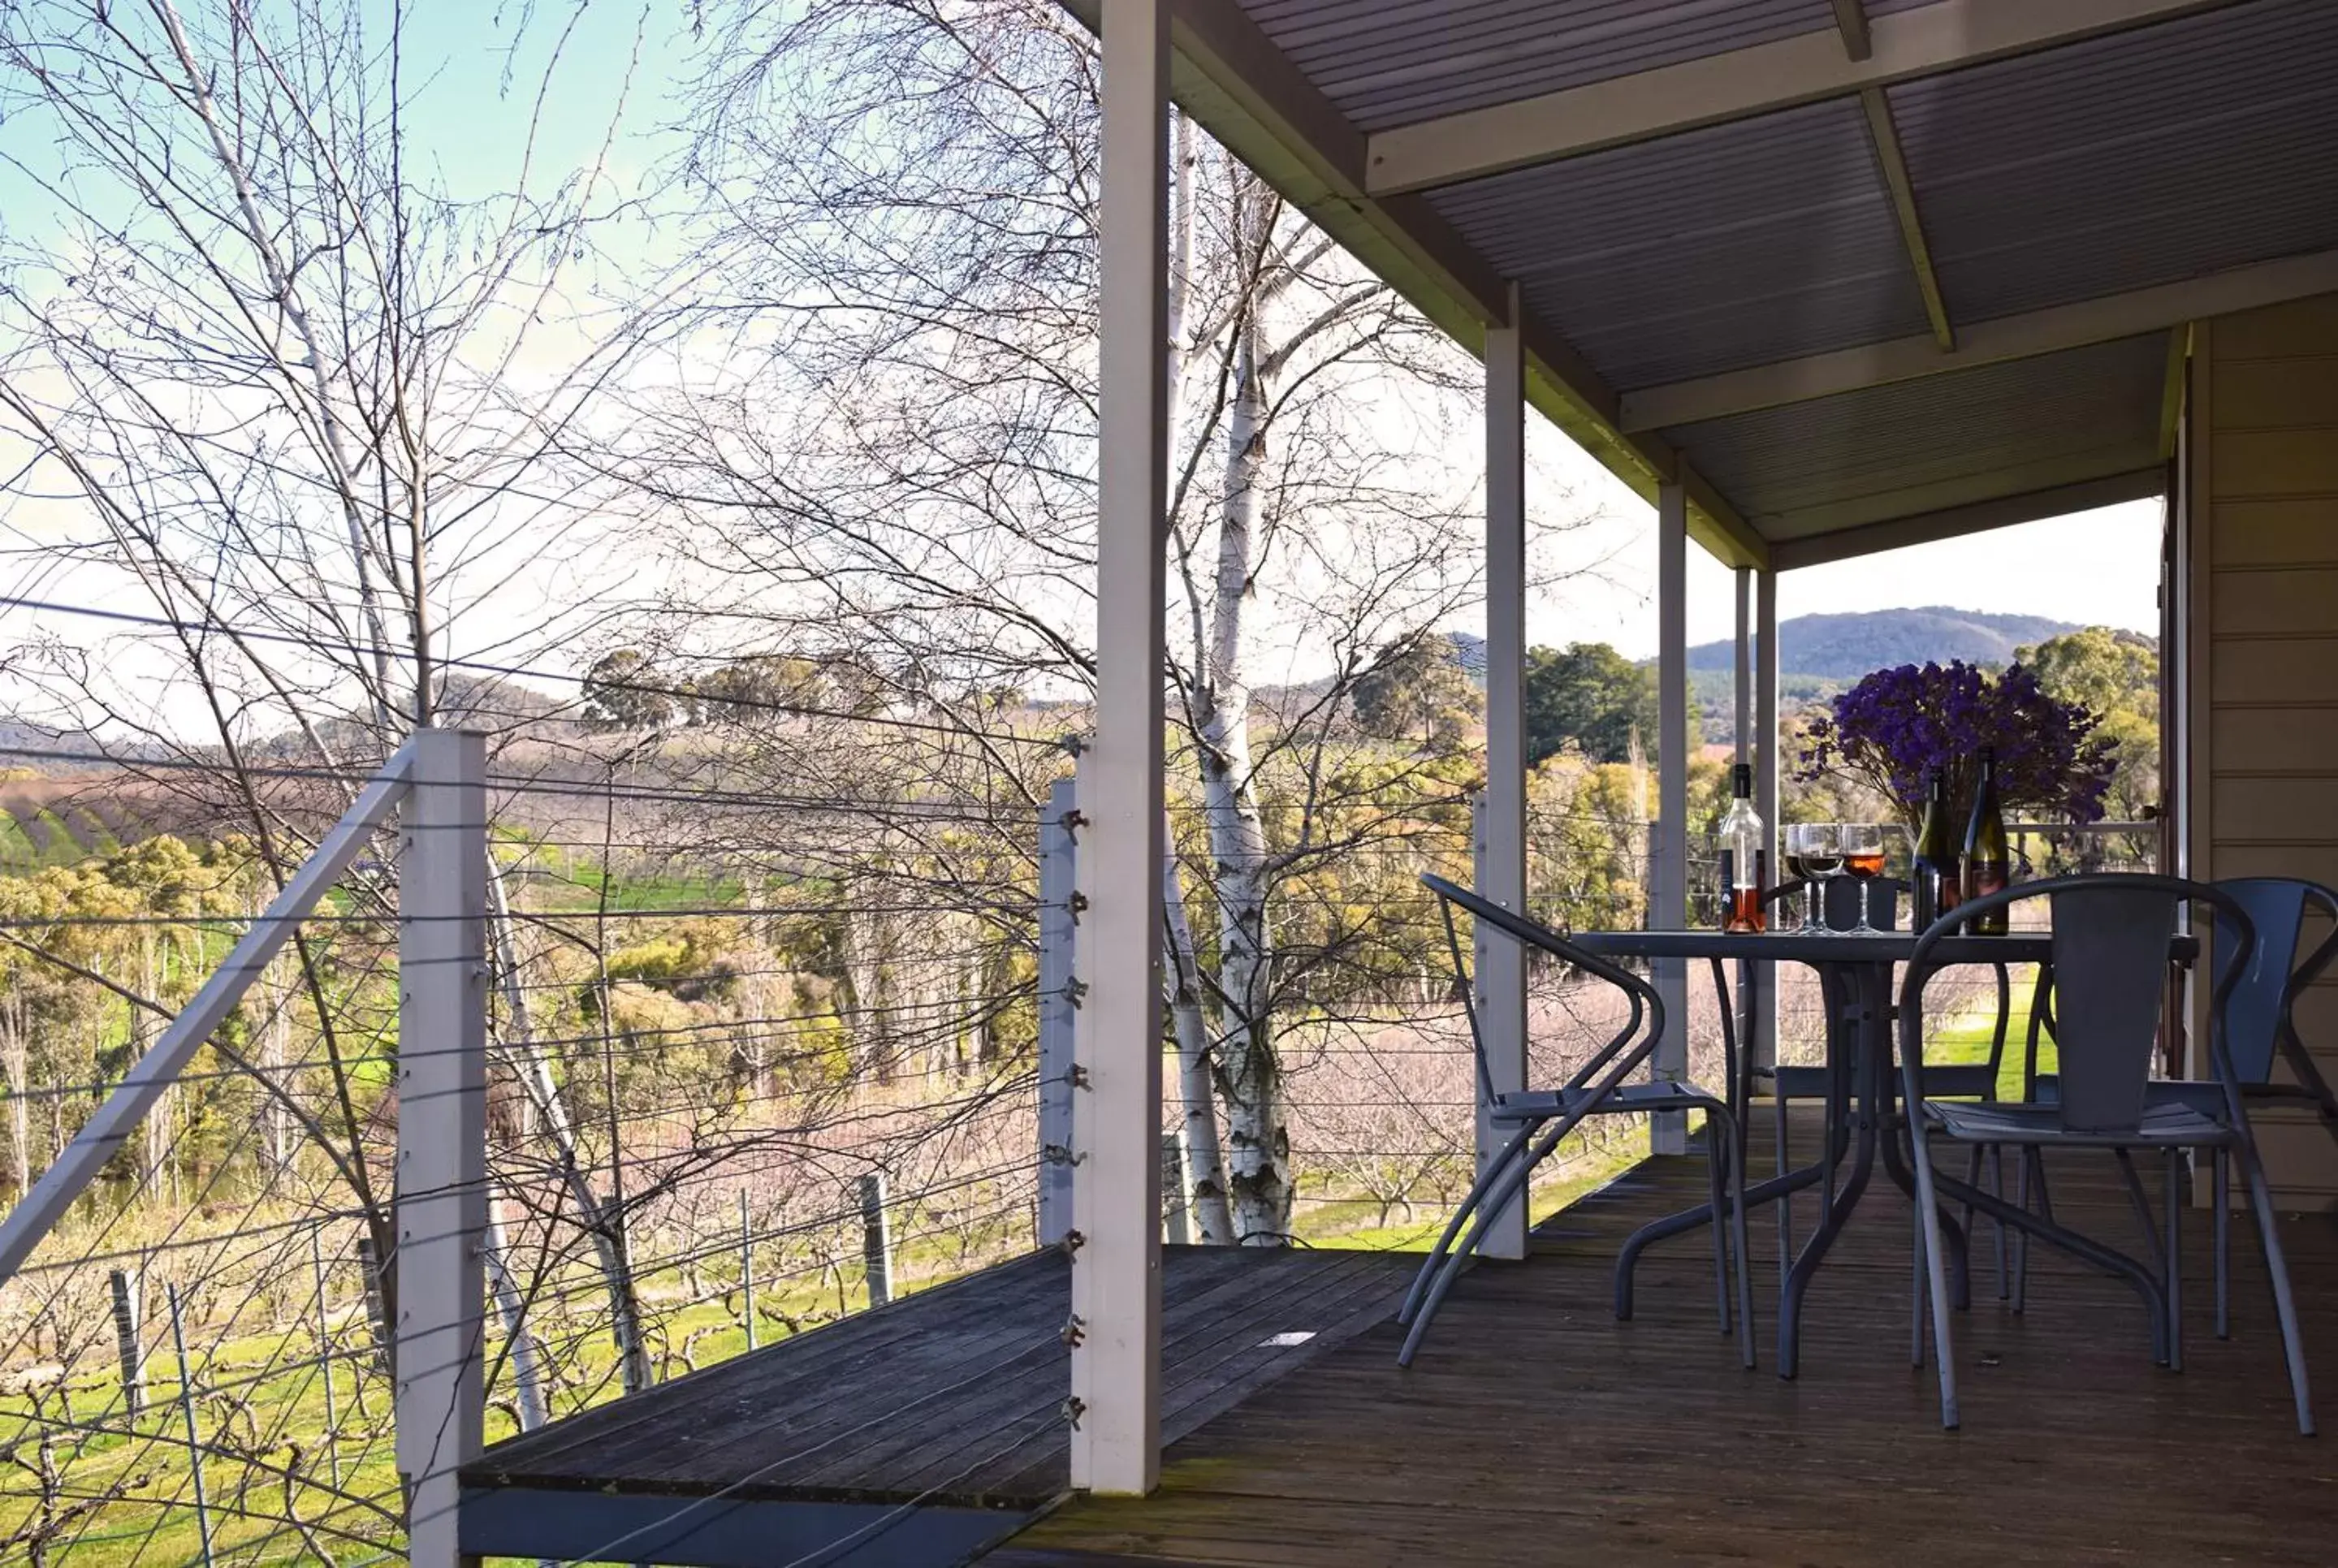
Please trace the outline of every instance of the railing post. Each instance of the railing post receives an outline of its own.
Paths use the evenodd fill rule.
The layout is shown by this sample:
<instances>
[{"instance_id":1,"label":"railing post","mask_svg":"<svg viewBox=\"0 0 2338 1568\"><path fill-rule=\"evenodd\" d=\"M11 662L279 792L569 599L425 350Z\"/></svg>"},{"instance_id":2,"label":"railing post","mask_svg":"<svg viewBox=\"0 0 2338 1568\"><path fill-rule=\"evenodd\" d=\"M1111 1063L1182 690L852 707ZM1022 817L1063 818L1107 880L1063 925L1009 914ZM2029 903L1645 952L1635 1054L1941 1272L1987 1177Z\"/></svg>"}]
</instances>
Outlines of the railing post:
<instances>
[{"instance_id":1,"label":"railing post","mask_svg":"<svg viewBox=\"0 0 2338 1568\"><path fill-rule=\"evenodd\" d=\"M408 1559L415 1568L452 1568L467 1561L458 1544L459 1468L483 1448L486 1230L486 914L488 897L484 739L476 734L425 729L416 734L409 795L400 822L398 956L400 988L397 1192L396 1455L407 1498Z\"/></svg>"},{"instance_id":2,"label":"railing post","mask_svg":"<svg viewBox=\"0 0 2338 1568\"><path fill-rule=\"evenodd\" d=\"M742 1316L746 1350L752 1351L758 1348L758 1331L755 1310L755 1286L753 1271L753 1233L747 1190L742 1186L739 1196L742 1272L741 1276Z\"/></svg>"},{"instance_id":3,"label":"railing post","mask_svg":"<svg viewBox=\"0 0 2338 1568\"><path fill-rule=\"evenodd\" d=\"M115 1269L108 1276L125 1416L134 1417L143 1409L145 1387L139 1277L133 1271Z\"/></svg>"},{"instance_id":4,"label":"railing post","mask_svg":"<svg viewBox=\"0 0 2338 1568\"><path fill-rule=\"evenodd\" d=\"M1056 780L1039 815L1038 863L1039 881L1037 995L1038 1018L1037 1244L1057 1246L1071 1228L1074 1171L1071 1163L1076 970L1074 955L1076 924L1074 908L1077 785L1075 778Z\"/></svg>"},{"instance_id":5,"label":"railing post","mask_svg":"<svg viewBox=\"0 0 2338 1568\"><path fill-rule=\"evenodd\" d=\"M887 1209L887 1183L882 1171L871 1171L859 1178L859 1198L862 1221L864 1269L869 1304L872 1308L886 1305L892 1298L892 1253Z\"/></svg>"}]
</instances>

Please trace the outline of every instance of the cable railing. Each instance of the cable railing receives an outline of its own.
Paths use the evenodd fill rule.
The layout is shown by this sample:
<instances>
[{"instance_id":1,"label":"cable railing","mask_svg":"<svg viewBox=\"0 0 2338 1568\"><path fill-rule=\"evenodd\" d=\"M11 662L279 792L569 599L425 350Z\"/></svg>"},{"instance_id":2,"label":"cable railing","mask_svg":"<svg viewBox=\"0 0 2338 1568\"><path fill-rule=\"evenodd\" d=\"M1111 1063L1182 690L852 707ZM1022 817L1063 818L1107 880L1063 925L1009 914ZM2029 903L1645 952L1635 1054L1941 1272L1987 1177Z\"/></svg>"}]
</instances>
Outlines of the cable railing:
<instances>
[{"instance_id":1,"label":"cable railing","mask_svg":"<svg viewBox=\"0 0 2338 1568\"><path fill-rule=\"evenodd\" d=\"M671 754L550 779L432 730L377 773L289 762L254 771L285 788L283 847L123 835L105 856L0 875L0 1178L15 1200L0 1248L0 1557L215 1563L448 1551L453 1471L482 1446L1069 1237L1078 964L1077 787L1062 750L1035 747L1014 786L879 788L822 808ZM1420 1247L1466 1189L1478 1149L1469 1039L1424 872L1471 874L1468 801L1427 789L1353 807L1337 833L1282 845L1268 893L1276 944L1254 1038L1233 1027L1207 812L1173 808L1169 837L1188 909L1192 995L1172 995L1166 1047L1199 1047L1201 1075L1164 1072L1164 1234L1203 1240L1236 1143L1280 1148L1278 1239L1312 1247ZM1649 824L1562 797L1529 812L1529 907L1562 929L1631 927L1648 920ZM1552 964L1529 966L1529 1079L1555 1083L1621 1023L1613 990ZM1537 1219L1647 1152L1645 1127L1608 1121L1540 1169L1532 1201ZM1776 985L1780 1059L1812 1058L1824 1031L1815 981L1787 966ZM1692 972L1683 1033L1689 1077L1719 1082L1721 1023L1711 986ZM1255 1045L1274 1063L1263 1105L1246 1109L1228 1063ZM2120 836L2028 827L2038 856ZM1221 1148L1210 1171L1197 1117Z\"/></svg>"},{"instance_id":2,"label":"cable railing","mask_svg":"<svg viewBox=\"0 0 2338 1568\"><path fill-rule=\"evenodd\" d=\"M0 1259L0 1560L221 1563L427 1555L444 1543L453 1467L479 1446L1030 1250L1036 1210L1033 817L1015 808L938 813L791 813L785 792L691 789L646 768L598 795L565 781L604 830L532 831L549 792L504 788L460 737L427 731L378 775L289 766L282 774L360 797L280 893L257 855L157 835L0 886L0 1186L14 1195ZM560 876L535 876L555 838Z\"/></svg>"}]
</instances>

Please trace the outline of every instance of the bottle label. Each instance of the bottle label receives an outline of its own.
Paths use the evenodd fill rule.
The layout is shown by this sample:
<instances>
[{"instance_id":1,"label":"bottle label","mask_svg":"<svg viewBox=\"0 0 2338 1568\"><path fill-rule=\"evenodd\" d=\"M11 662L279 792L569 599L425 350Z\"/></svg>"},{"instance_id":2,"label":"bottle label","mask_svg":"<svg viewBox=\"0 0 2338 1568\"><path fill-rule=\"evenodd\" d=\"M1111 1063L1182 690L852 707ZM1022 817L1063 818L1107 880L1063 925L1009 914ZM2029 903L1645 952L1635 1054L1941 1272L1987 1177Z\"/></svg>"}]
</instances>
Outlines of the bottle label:
<instances>
[{"instance_id":1,"label":"bottle label","mask_svg":"<svg viewBox=\"0 0 2338 1568\"><path fill-rule=\"evenodd\" d=\"M1972 860L1966 863L1962 893L1962 900L1978 899L2002 890L2009 884L2009 863L2005 860Z\"/></svg>"}]
</instances>

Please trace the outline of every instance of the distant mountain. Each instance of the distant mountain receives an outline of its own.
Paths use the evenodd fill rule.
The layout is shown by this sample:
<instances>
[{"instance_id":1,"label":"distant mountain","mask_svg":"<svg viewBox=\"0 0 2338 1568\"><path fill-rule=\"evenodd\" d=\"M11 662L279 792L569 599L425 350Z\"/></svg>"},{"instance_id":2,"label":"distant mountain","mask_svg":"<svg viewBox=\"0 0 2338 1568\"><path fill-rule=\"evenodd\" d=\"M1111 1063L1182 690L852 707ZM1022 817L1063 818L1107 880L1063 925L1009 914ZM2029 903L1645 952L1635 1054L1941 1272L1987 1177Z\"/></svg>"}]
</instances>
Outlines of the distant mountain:
<instances>
[{"instance_id":1,"label":"distant mountain","mask_svg":"<svg viewBox=\"0 0 2338 1568\"><path fill-rule=\"evenodd\" d=\"M1779 624L1780 667L1783 671L1849 681L1880 668L1960 659L1972 663L2002 664L2010 661L2017 648L2079 629L2077 624L2038 616L1990 613L1934 606L1796 616ZM1688 663L1692 670L1728 670L1734 663L1734 645L1724 640L1689 648Z\"/></svg>"}]
</instances>

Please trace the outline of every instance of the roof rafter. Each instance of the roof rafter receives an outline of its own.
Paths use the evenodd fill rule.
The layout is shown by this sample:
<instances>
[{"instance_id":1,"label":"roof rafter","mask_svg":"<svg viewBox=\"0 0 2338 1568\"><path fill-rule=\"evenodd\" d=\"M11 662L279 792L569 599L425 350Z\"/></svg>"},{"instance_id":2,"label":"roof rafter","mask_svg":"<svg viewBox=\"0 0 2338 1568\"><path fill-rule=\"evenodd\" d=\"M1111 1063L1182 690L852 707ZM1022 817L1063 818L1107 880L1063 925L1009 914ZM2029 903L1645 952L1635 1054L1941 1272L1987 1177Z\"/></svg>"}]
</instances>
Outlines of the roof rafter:
<instances>
[{"instance_id":1,"label":"roof rafter","mask_svg":"<svg viewBox=\"0 0 2338 1568\"><path fill-rule=\"evenodd\" d=\"M1871 47L1863 58L1848 53L1842 31L1813 32L1390 129L1369 138L1367 189L1376 196L1434 187L1858 92L2229 5L2237 0L1935 0L1932 4L1872 19L1866 27Z\"/></svg>"},{"instance_id":2,"label":"roof rafter","mask_svg":"<svg viewBox=\"0 0 2338 1568\"><path fill-rule=\"evenodd\" d=\"M1864 61L1871 57L1872 39L1862 0L1832 0L1833 12L1847 55L1852 61Z\"/></svg>"},{"instance_id":3,"label":"roof rafter","mask_svg":"<svg viewBox=\"0 0 2338 1568\"><path fill-rule=\"evenodd\" d=\"M1943 351L1954 350L1955 337L1922 226L1914 191L1889 103L1881 88L1862 88L1859 94L1875 154L1892 202L1895 217L1935 340Z\"/></svg>"},{"instance_id":4,"label":"roof rafter","mask_svg":"<svg viewBox=\"0 0 2338 1568\"><path fill-rule=\"evenodd\" d=\"M2188 322L2338 290L2338 250L2302 255L2015 316L1963 324L1955 349L1944 353L1931 336L1907 337L1624 393L1616 423L1627 434L1676 426L1883 385L2175 328Z\"/></svg>"}]
</instances>

